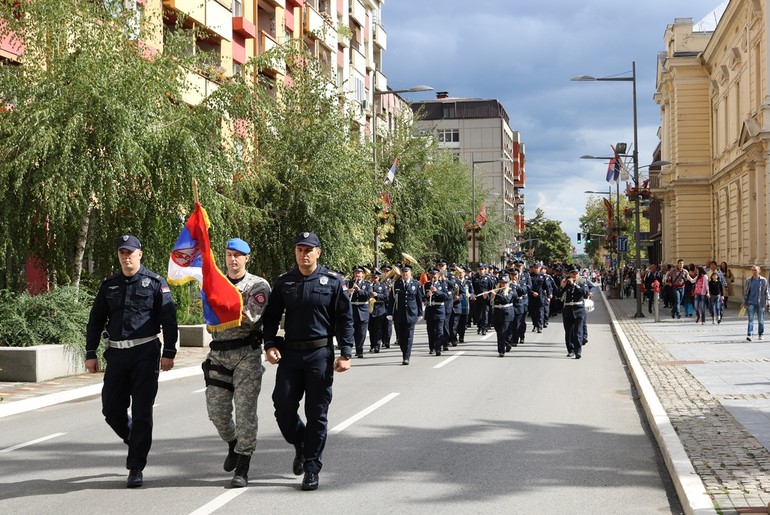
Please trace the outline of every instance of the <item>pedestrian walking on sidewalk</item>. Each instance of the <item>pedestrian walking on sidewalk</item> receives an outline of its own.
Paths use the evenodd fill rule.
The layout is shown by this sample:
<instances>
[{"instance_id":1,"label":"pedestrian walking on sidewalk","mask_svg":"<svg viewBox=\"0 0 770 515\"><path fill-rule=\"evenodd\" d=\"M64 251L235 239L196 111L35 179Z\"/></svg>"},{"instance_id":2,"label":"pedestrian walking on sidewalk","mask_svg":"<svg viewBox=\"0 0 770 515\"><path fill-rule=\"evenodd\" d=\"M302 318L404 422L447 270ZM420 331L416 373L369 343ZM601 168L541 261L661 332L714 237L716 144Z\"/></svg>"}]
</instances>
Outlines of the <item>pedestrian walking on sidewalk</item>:
<instances>
[{"instance_id":1,"label":"pedestrian walking on sidewalk","mask_svg":"<svg viewBox=\"0 0 770 515\"><path fill-rule=\"evenodd\" d=\"M230 485L237 488L247 486L251 457L256 447L258 423L257 412L257 400L260 392L264 370L261 357L262 333L261 315L267 304L270 288L267 280L246 272L246 265L250 258L250 246L239 237L226 241L226 277L241 293L243 305L242 319L240 325L213 333L208 355L202 366L206 385L206 403L208 415L222 440L228 444L228 452L223 467L226 472L235 471Z\"/></svg>"},{"instance_id":2,"label":"pedestrian walking on sidewalk","mask_svg":"<svg viewBox=\"0 0 770 515\"><path fill-rule=\"evenodd\" d=\"M727 308L727 304L729 297L734 297L734 289L733 285L735 281L735 278L732 272L728 267L727 263L723 261L718 268L721 272L727 283L727 289L724 294L723 305L723 309Z\"/></svg>"},{"instance_id":3,"label":"pedestrian walking on sidewalk","mask_svg":"<svg viewBox=\"0 0 770 515\"><path fill-rule=\"evenodd\" d=\"M770 302L770 292L768 292L768 280L760 275L760 268L757 264L751 267L752 276L745 281L743 293L743 305L747 310L748 314L747 341L752 341L754 325L754 318L757 317L758 331L758 339L762 341L764 330L764 309Z\"/></svg>"},{"instance_id":4,"label":"pedestrian walking on sidewalk","mask_svg":"<svg viewBox=\"0 0 770 515\"><path fill-rule=\"evenodd\" d=\"M700 266L697 269L697 274L693 286L693 299L696 315L696 323L705 324L705 317L709 294L708 279L705 268L706 267Z\"/></svg>"},{"instance_id":5,"label":"pedestrian walking on sidewalk","mask_svg":"<svg viewBox=\"0 0 770 515\"><path fill-rule=\"evenodd\" d=\"M319 473L322 467L321 459L327 436L328 410L332 397L333 373L349 370L354 340L352 307L346 284L341 276L317 263L321 253L321 242L315 233L304 232L299 234L295 242L295 258L297 267L279 276L275 283L263 315L265 350L268 362L278 364L273 400L277 422L284 439L296 449L292 467L295 475L304 474L301 490L316 490L319 485ZM285 337L277 338L277 332L285 312ZM306 421L302 421L298 413L300 401L303 396ZM334 342L335 336L340 350L340 356L335 359Z\"/></svg>"},{"instance_id":6,"label":"pedestrian walking on sidewalk","mask_svg":"<svg viewBox=\"0 0 770 515\"><path fill-rule=\"evenodd\" d=\"M717 323L721 323L723 306L724 290L724 285L719 276L716 272L712 272L708 283L709 293L709 310L712 320L712 324Z\"/></svg>"},{"instance_id":7,"label":"pedestrian walking on sidewalk","mask_svg":"<svg viewBox=\"0 0 770 515\"><path fill-rule=\"evenodd\" d=\"M92 306L86 332L86 367L89 373L98 372L97 347L104 336L106 349L104 355L107 364L102 392L102 412L109 426L128 446L126 465L128 471L127 488L135 488L143 485L143 473L152 442L153 406L158 389L159 370L167 371L173 369L178 333L175 307L167 281L140 264L143 254L141 242L134 235L124 235L118 239L117 253L121 268L120 272L103 280ZM162 327L163 345L158 337ZM127 412L130 406L131 417Z\"/></svg>"},{"instance_id":8,"label":"pedestrian walking on sidewalk","mask_svg":"<svg viewBox=\"0 0 770 515\"><path fill-rule=\"evenodd\" d=\"M675 268L669 271L666 277L666 282L671 285L673 294L672 301L672 309L671 313L673 318L681 319L681 312L685 291L685 286L688 281L688 272L684 268L684 261L680 258L676 264Z\"/></svg>"}]
</instances>

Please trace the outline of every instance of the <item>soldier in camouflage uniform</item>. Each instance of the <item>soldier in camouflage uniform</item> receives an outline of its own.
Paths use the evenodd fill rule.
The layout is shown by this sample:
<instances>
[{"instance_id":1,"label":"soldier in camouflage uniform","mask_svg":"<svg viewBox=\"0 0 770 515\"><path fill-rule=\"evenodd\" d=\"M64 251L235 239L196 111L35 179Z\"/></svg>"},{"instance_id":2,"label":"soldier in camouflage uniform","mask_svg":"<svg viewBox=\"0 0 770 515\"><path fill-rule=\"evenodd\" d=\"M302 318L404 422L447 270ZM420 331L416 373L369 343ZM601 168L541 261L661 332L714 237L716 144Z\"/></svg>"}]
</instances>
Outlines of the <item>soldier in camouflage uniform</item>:
<instances>
[{"instance_id":1,"label":"soldier in camouflage uniform","mask_svg":"<svg viewBox=\"0 0 770 515\"><path fill-rule=\"evenodd\" d=\"M264 279L246 272L246 265L250 256L250 246L244 241L235 237L227 242L226 253L227 277L241 293L243 298L243 317L239 326L213 333L213 340L210 344L210 351L203 365L206 388L206 398L208 414L222 439L228 443L229 450L223 466L225 471L235 471L231 483L233 487L245 487L248 483L248 472L251 458L256 446L257 424L257 401L264 371L261 358L262 330L261 316L270 293L269 283ZM233 404L235 408L235 420L233 420Z\"/></svg>"}]
</instances>

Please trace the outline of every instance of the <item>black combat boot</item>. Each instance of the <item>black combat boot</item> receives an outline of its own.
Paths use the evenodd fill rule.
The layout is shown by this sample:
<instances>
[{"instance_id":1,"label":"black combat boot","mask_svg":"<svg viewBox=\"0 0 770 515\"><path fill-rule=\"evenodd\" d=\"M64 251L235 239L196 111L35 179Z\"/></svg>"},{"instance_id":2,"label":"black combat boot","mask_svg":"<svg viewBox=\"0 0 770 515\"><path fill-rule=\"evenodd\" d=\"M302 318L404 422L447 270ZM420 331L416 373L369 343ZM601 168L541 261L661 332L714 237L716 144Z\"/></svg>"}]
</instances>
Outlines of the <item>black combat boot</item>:
<instances>
[{"instance_id":1,"label":"black combat boot","mask_svg":"<svg viewBox=\"0 0 770 515\"><path fill-rule=\"evenodd\" d=\"M238 456L235 452L235 447L237 443L237 440L232 440L234 441L228 442L229 451L225 459L223 467L225 471L230 472L234 470L236 466L237 462L237 456Z\"/></svg>"},{"instance_id":2,"label":"black combat boot","mask_svg":"<svg viewBox=\"0 0 770 515\"><path fill-rule=\"evenodd\" d=\"M247 486L248 482L248 473L251 456L249 455L237 454L237 466L236 464L234 475L231 482L231 487L239 488Z\"/></svg>"}]
</instances>

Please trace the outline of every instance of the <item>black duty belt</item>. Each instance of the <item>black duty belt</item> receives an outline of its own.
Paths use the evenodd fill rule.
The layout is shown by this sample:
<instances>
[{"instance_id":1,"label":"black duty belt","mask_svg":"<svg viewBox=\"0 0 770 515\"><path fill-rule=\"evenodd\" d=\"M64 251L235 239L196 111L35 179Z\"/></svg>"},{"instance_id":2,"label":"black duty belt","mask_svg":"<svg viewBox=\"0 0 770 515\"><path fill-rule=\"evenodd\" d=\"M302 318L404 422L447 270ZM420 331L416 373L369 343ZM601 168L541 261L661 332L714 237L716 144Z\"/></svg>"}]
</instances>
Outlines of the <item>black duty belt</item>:
<instances>
[{"instance_id":1,"label":"black duty belt","mask_svg":"<svg viewBox=\"0 0 770 515\"><path fill-rule=\"evenodd\" d=\"M210 349L217 351L228 351L237 349L248 346L254 346L254 348L258 348L262 345L253 345L258 341L250 337L248 338L243 338L234 340L212 341L209 344Z\"/></svg>"},{"instance_id":2,"label":"black duty belt","mask_svg":"<svg viewBox=\"0 0 770 515\"><path fill-rule=\"evenodd\" d=\"M332 337L327 337L314 340L300 341L284 341L281 345L282 348L290 350L311 350L319 348L324 347L332 343Z\"/></svg>"}]
</instances>

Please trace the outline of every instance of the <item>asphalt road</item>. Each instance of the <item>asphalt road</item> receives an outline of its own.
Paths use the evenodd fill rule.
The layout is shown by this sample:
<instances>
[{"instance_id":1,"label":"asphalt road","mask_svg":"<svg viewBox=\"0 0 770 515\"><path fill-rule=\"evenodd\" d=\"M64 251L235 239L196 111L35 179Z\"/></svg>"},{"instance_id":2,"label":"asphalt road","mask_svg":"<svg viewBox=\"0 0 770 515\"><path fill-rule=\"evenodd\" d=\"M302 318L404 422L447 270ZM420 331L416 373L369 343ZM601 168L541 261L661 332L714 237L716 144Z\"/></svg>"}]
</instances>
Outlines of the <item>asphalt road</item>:
<instances>
[{"instance_id":1,"label":"asphalt road","mask_svg":"<svg viewBox=\"0 0 770 515\"><path fill-rule=\"evenodd\" d=\"M258 448L253 458L248 489L229 489L230 474L221 469L226 450L206 416L202 375L161 383L155 411L155 439L142 489L125 489L125 447L104 423L98 396L0 419L0 514L80 514L335 513L586 513L681 513L655 444L647 433L626 372L610 332L608 317L601 302L596 310L589 315L590 341L581 360L567 359L560 316L541 334L528 333L527 342L502 359L497 357L493 331L483 338L471 328L465 342L438 357L428 355L424 325L418 326L412 364L402 367L400 353L392 348L354 361L351 371L336 376L320 490L300 492L301 478L290 473L293 450L281 437L274 420L270 396L274 382L274 368L268 365L259 406L260 423Z\"/></svg>"}]
</instances>

